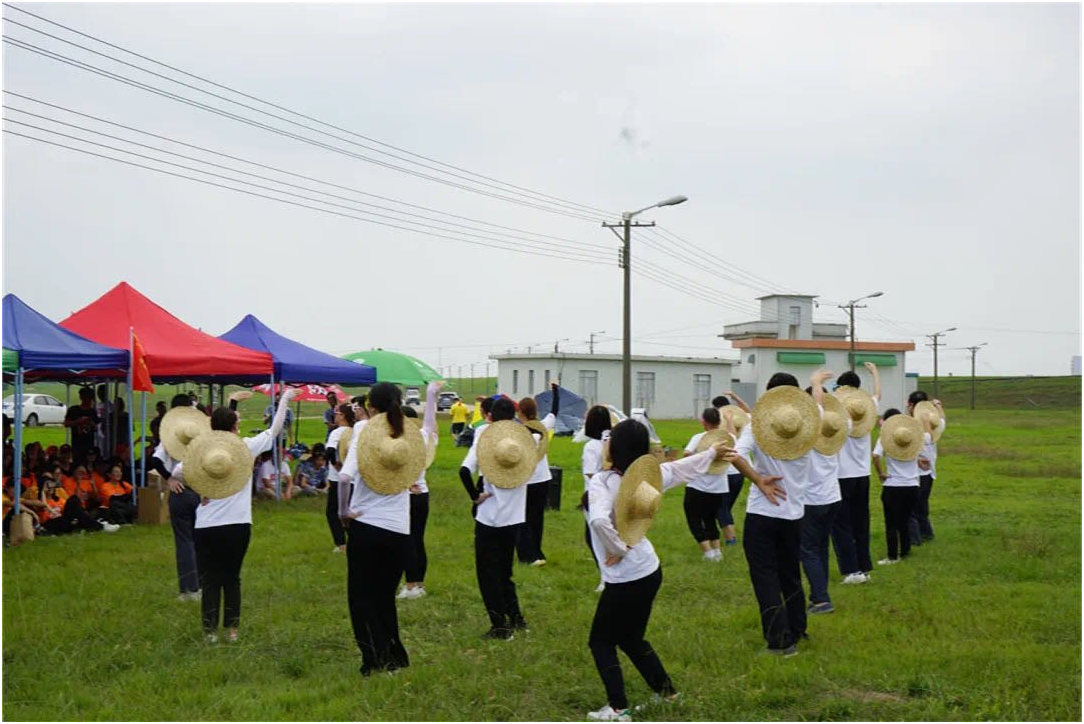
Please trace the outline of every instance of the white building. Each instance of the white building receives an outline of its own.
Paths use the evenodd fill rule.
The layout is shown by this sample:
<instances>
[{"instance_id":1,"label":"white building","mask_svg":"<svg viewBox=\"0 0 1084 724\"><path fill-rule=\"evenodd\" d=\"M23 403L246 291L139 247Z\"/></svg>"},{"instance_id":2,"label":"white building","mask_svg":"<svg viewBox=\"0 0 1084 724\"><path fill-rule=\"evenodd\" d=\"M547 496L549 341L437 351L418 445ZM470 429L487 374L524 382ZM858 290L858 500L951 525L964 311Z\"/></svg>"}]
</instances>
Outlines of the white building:
<instances>
[{"instance_id":1,"label":"white building","mask_svg":"<svg viewBox=\"0 0 1084 724\"><path fill-rule=\"evenodd\" d=\"M838 374L850 369L852 343L847 337L847 324L813 323L812 318L814 295L770 295L761 298L761 320L724 326L723 335L741 355L734 369L735 378L741 383L750 385L755 391L753 399L764 393L770 377L777 372L786 372L794 375L804 388L812 372L822 368L829 369ZM871 390L872 381L863 364L868 361L877 365L882 385L881 410L891 407L903 408L914 383L907 380L904 354L915 349L913 342L876 342L854 341L855 370L861 379L863 389Z\"/></svg>"},{"instance_id":2,"label":"white building","mask_svg":"<svg viewBox=\"0 0 1084 724\"><path fill-rule=\"evenodd\" d=\"M633 356L631 360L632 374L632 406L645 408L649 417L656 419L696 418L704 408L708 407L712 398L732 388L731 358L703 358L660 356ZM620 408L622 401L622 356L612 354L587 354L543 353L539 354L508 354L491 356L498 364L498 391L517 399L542 392L552 379L557 379L561 385L585 398L589 406L603 402Z\"/></svg>"},{"instance_id":3,"label":"white building","mask_svg":"<svg viewBox=\"0 0 1084 724\"><path fill-rule=\"evenodd\" d=\"M1082 375L1082 355L1074 355L1071 360L1071 375L1080 376Z\"/></svg>"}]
</instances>

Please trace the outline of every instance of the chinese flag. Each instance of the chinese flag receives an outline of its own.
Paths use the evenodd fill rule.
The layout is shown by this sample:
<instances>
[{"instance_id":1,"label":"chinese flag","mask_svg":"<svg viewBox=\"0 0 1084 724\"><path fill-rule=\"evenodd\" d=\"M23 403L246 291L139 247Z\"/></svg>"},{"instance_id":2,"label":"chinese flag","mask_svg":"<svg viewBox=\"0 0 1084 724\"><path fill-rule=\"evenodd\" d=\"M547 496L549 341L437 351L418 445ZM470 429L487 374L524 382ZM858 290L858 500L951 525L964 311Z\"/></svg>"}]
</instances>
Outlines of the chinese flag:
<instances>
[{"instance_id":1,"label":"chinese flag","mask_svg":"<svg viewBox=\"0 0 1084 724\"><path fill-rule=\"evenodd\" d=\"M144 350L138 338L133 331L132 336L132 357L131 361L132 369L132 391L153 392L154 390L150 373L146 363Z\"/></svg>"}]
</instances>

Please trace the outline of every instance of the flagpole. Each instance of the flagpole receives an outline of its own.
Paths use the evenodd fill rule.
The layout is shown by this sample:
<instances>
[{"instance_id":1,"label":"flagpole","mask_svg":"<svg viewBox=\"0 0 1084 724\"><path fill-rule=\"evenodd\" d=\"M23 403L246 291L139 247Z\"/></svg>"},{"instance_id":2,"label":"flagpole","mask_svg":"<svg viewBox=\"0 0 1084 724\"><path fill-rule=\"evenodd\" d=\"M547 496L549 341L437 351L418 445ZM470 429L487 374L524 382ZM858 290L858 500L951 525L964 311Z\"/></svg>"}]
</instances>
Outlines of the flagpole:
<instances>
[{"instance_id":1,"label":"flagpole","mask_svg":"<svg viewBox=\"0 0 1084 724\"><path fill-rule=\"evenodd\" d=\"M128 428L127 433L129 445L130 471L130 477L134 478L135 472L135 458L133 434L133 427L134 413L132 389L134 370L134 354L133 329L130 325L129 330L129 351L130 355L127 385L127 400L126 411L128 415ZM137 504L137 493L134 480L129 480L132 485L132 500L133 504Z\"/></svg>"},{"instance_id":2,"label":"flagpole","mask_svg":"<svg viewBox=\"0 0 1084 724\"><path fill-rule=\"evenodd\" d=\"M141 390L141 443L144 446L141 452L141 466L140 479L141 487L146 487L146 442L145 438L147 429L146 424L146 392Z\"/></svg>"}]
</instances>

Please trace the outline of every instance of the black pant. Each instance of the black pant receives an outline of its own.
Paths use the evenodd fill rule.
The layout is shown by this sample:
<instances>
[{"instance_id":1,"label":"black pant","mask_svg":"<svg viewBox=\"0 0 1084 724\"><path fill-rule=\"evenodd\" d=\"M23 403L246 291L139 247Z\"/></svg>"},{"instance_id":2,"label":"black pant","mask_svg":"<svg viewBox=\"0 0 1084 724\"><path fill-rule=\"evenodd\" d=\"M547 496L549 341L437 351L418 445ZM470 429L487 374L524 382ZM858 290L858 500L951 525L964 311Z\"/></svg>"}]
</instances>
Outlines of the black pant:
<instances>
[{"instance_id":1,"label":"black pant","mask_svg":"<svg viewBox=\"0 0 1084 724\"><path fill-rule=\"evenodd\" d=\"M719 508L717 514L718 525L722 528L734 525L734 520L732 512L732 508L740 494L743 486L744 476L740 473L728 474L728 492L723 494L723 503Z\"/></svg>"},{"instance_id":2,"label":"black pant","mask_svg":"<svg viewBox=\"0 0 1084 724\"><path fill-rule=\"evenodd\" d=\"M481 595L493 629L507 630L522 619L513 578L513 559L516 533L518 526L492 527L475 521L475 534L476 574Z\"/></svg>"},{"instance_id":3,"label":"black pant","mask_svg":"<svg viewBox=\"0 0 1084 724\"><path fill-rule=\"evenodd\" d=\"M750 571L750 577L760 609L763 634L770 649L783 649L795 644L806 630L805 598L801 580L800 558L801 520L788 520L746 513L743 545Z\"/></svg>"},{"instance_id":4,"label":"black pant","mask_svg":"<svg viewBox=\"0 0 1084 724\"><path fill-rule=\"evenodd\" d=\"M202 590L201 604L204 629L210 633L218 630L220 602L223 602L222 625L226 628L235 628L239 624L241 609L241 584L240 573L251 535L251 524L245 523L195 529L194 539L200 586Z\"/></svg>"},{"instance_id":5,"label":"black pant","mask_svg":"<svg viewBox=\"0 0 1084 724\"><path fill-rule=\"evenodd\" d=\"M923 541L934 539L934 533L929 518L929 501L932 490L934 479L931 475L922 475L919 479L920 483L918 497L909 521L910 539L914 545L920 545Z\"/></svg>"},{"instance_id":6,"label":"black pant","mask_svg":"<svg viewBox=\"0 0 1084 724\"><path fill-rule=\"evenodd\" d=\"M338 481L330 481L328 485L328 490L325 513L329 528L335 545L340 547L346 544L346 535L339 514L339 510Z\"/></svg>"},{"instance_id":7,"label":"black pant","mask_svg":"<svg viewBox=\"0 0 1084 724\"><path fill-rule=\"evenodd\" d=\"M818 505L805 505L801 529L801 562L810 586L810 603L830 603L828 590L829 582L829 563L828 550L830 533L834 519L838 515L839 501L830 504Z\"/></svg>"},{"instance_id":8,"label":"black pant","mask_svg":"<svg viewBox=\"0 0 1084 724\"><path fill-rule=\"evenodd\" d=\"M199 591L200 584L194 538L196 511L200 503L200 496L190 488L186 488L181 494L169 493L168 500L171 526L173 531L177 572L180 593Z\"/></svg>"},{"instance_id":9,"label":"black pant","mask_svg":"<svg viewBox=\"0 0 1084 724\"><path fill-rule=\"evenodd\" d=\"M410 494L410 537L405 564L405 580L410 583L419 583L424 582L427 566L427 556L424 539L426 525L429 512L429 493Z\"/></svg>"},{"instance_id":10,"label":"black pant","mask_svg":"<svg viewBox=\"0 0 1084 724\"><path fill-rule=\"evenodd\" d=\"M692 488L685 487L683 506L688 527L694 538L698 543L708 541L718 541L720 536L716 520L716 515L724 503L725 493L709 493Z\"/></svg>"},{"instance_id":11,"label":"black pant","mask_svg":"<svg viewBox=\"0 0 1084 724\"><path fill-rule=\"evenodd\" d=\"M544 526L544 514L550 480L527 485L525 521L519 528L516 535L516 549L520 562L529 563L545 558L541 548Z\"/></svg>"},{"instance_id":12,"label":"black pant","mask_svg":"<svg viewBox=\"0 0 1084 724\"><path fill-rule=\"evenodd\" d=\"M840 572L845 575L857 572L868 572L872 570L872 564L870 550L869 475L864 476L839 479L842 500L833 523L832 540Z\"/></svg>"},{"instance_id":13,"label":"black pant","mask_svg":"<svg viewBox=\"0 0 1084 724\"><path fill-rule=\"evenodd\" d=\"M900 487L890 486L883 487L881 497L884 513L887 544L887 557L891 559L909 556L911 545L909 527L909 520L919 495L919 486L912 486Z\"/></svg>"},{"instance_id":14,"label":"black pant","mask_svg":"<svg viewBox=\"0 0 1084 724\"><path fill-rule=\"evenodd\" d=\"M643 578L625 583L607 583L600 597L592 624L589 640L589 646L606 690L608 702L613 709L628 709L622 670L617 655L618 646L623 650L651 688L660 695L667 696L674 693L674 687L658 656L644 637L654 600L662 582L661 567Z\"/></svg>"},{"instance_id":15,"label":"black pant","mask_svg":"<svg viewBox=\"0 0 1084 724\"><path fill-rule=\"evenodd\" d=\"M103 526L86 512L80 503L77 494L69 497L65 503L60 517L51 519L42 524L50 534L57 535L74 532L79 530L96 531L102 530Z\"/></svg>"},{"instance_id":16,"label":"black pant","mask_svg":"<svg viewBox=\"0 0 1084 724\"><path fill-rule=\"evenodd\" d=\"M362 656L361 674L367 675L376 670L391 670L409 666L408 654L400 641L395 596L396 588L403 573L403 563L409 543L409 535L393 532L354 520L350 524L347 550L348 564L348 603L354 635Z\"/></svg>"},{"instance_id":17,"label":"black pant","mask_svg":"<svg viewBox=\"0 0 1084 724\"><path fill-rule=\"evenodd\" d=\"M110 497L108 507L104 511L104 517L110 522L116 524L129 524L134 522L137 518L138 510L135 504L133 504L129 495L115 495Z\"/></svg>"},{"instance_id":18,"label":"black pant","mask_svg":"<svg viewBox=\"0 0 1084 724\"><path fill-rule=\"evenodd\" d=\"M451 428L451 433L453 437L457 437L463 430L465 426L465 423L459 422L457 423L452 423Z\"/></svg>"}]
</instances>

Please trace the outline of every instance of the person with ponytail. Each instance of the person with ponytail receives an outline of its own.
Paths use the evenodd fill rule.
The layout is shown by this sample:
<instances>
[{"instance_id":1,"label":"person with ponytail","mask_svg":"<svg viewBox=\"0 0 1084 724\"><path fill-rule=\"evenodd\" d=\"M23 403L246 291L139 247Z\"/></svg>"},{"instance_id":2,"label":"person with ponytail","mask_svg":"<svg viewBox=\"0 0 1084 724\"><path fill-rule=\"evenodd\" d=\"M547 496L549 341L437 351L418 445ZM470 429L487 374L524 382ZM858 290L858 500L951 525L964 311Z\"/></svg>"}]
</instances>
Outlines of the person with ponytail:
<instances>
[{"instance_id":1,"label":"person with ponytail","mask_svg":"<svg viewBox=\"0 0 1084 724\"><path fill-rule=\"evenodd\" d=\"M337 406L334 413L335 428L330 432L326 444L325 454L328 462L328 491L325 514L335 547L333 553L346 553L346 539L345 530L339 515L339 495L338 491L339 475L345 456L339 456L340 445L344 450L352 441L353 427L356 421L353 406L349 403L342 403ZM342 443L344 437L346 442Z\"/></svg>"},{"instance_id":2,"label":"person with ponytail","mask_svg":"<svg viewBox=\"0 0 1084 724\"><path fill-rule=\"evenodd\" d=\"M424 539L429 510L429 490L426 479L427 470L423 469L417 481L410 486L410 543L404 571L405 584L397 597L401 599L411 599L424 597L427 593L424 584L428 561ZM438 392L444 381L432 381L427 384L425 409L421 432L427 446L436 446L439 442L439 436L436 420L436 408ZM417 418L417 412L410 405L405 405L401 407L406 416Z\"/></svg>"},{"instance_id":3,"label":"person with ponytail","mask_svg":"<svg viewBox=\"0 0 1084 724\"><path fill-rule=\"evenodd\" d=\"M586 414L583 431L588 439L585 445L581 458L581 466L585 484L580 506L585 518L584 535L585 541L600 572L600 581L594 592L602 593L605 587L605 583L601 576L601 568L592 546L589 525L589 502L588 491L591 479L603 470L605 459L605 443L609 438L612 424L609 410L603 405L594 405Z\"/></svg>"},{"instance_id":4,"label":"person with ponytail","mask_svg":"<svg viewBox=\"0 0 1084 724\"><path fill-rule=\"evenodd\" d=\"M375 671L392 671L409 666L408 655L400 639L396 606L396 587L403 574L410 538L410 493L407 488L398 493L383 495L370 488L358 470L357 437L368 423L367 419L354 424L353 440L339 474L339 516L347 530L348 604L354 635L362 656L361 674L368 677ZM400 390L393 383L381 382L371 388L368 398L369 415L385 414L393 438L401 437L406 432ZM352 480L353 492L348 489Z\"/></svg>"},{"instance_id":5,"label":"person with ponytail","mask_svg":"<svg viewBox=\"0 0 1084 724\"><path fill-rule=\"evenodd\" d=\"M547 563L542 548L545 506L552 477L549 466L548 455L543 455L527 484L526 519L516 535L516 547L519 561L537 567L543 566ZM559 408L559 385L555 379L550 384L552 392L552 409L540 422L548 435L554 429ZM532 397L525 397L519 401L517 415L520 421L525 424L538 420L537 403Z\"/></svg>"}]
</instances>

